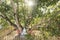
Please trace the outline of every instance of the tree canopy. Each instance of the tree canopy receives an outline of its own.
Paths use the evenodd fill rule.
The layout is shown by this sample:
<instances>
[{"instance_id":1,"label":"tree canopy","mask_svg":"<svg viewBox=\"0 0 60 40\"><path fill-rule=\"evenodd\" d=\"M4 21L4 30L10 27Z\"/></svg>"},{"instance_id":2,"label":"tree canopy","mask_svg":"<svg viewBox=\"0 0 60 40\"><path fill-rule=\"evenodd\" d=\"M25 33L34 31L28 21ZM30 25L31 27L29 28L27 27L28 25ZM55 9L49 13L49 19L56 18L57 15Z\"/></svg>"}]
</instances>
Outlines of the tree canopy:
<instances>
[{"instance_id":1,"label":"tree canopy","mask_svg":"<svg viewBox=\"0 0 60 40\"><path fill-rule=\"evenodd\" d=\"M59 36L60 35L60 32L59 31L60 31L60 0L30 0L30 1L28 0L26 1L26 0L0 0L0 25L4 26L4 27L11 25L14 27L18 29L20 28L26 27L27 28L39 29L39 30L42 30L43 32L45 32L45 37L47 34L46 34L46 31L49 35L56 35L57 36L58 35ZM29 4L29 2L31 3ZM31 1L31 2L30 2Z\"/></svg>"}]
</instances>

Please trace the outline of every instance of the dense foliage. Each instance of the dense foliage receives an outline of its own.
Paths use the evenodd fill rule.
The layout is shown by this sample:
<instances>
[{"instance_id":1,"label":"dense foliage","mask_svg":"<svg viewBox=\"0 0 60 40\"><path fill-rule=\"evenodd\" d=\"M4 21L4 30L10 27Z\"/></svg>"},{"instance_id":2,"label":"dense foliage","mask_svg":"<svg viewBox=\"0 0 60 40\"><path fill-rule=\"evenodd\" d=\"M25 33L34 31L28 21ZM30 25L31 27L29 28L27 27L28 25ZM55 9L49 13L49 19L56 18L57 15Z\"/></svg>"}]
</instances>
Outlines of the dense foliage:
<instances>
[{"instance_id":1,"label":"dense foliage","mask_svg":"<svg viewBox=\"0 0 60 40\"><path fill-rule=\"evenodd\" d=\"M28 28L31 27L32 29L37 29L40 30L43 33L39 35L42 35L44 39L45 37L48 38L49 36L60 36L60 32L59 31L60 31L60 0L38 0L36 1L36 0L32 0L35 1L34 3L35 5L31 7L28 6L24 1L24 0L5 0L5 1L3 1L0 3L0 25L4 26L5 27L9 26L10 23L11 25L14 24L15 25L15 24L19 24L16 21L17 20L19 23L20 24L20 27L22 25L22 27L25 27ZM16 13L16 14L15 14ZM17 16L16 15L17 15ZM18 19L18 20L17 19ZM44 36L43 36L44 35Z\"/></svg>"}]
</instances>

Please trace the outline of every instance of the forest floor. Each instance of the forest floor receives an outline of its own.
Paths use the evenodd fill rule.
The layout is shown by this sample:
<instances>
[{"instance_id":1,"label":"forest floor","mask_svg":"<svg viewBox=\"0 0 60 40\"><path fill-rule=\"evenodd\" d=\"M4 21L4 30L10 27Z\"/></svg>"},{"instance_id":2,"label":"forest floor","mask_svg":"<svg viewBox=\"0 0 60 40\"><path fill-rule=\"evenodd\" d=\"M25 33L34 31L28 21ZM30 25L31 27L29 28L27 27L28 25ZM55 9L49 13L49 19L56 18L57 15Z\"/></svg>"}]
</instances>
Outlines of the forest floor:
<instances>
[{"instance_id":1,"label":"forest floor","mask_svg":"<svg viewBox=\"0 0 60 40\"><path fill-rule=\"evenodd\" d=\"M15 38L16 35L17 37L17 35L16 31L13 31L13 28L9 28L11 27L4 29L0 29L0 40L11 40ZM11 32L11 33L10 34L10 32Z\"/></svg>"},{"instance_id":2,"label":"forest floor","mask_svg":"<svg viewBox=\"0 0 60 40\"><path fill-rule=\"evenodd\" d=\"M17 34L16 29L15 31L13 27L7 27L9 28L0 29L0 40L20 40L20 38L21 40L20 35Z\"/></svg>"},{"instance_id":3,"label":"forest floor","mask_svg":"<svg viewBox=\"0 0 60 40\"><path fill-rule=\"evenodd\" d=\"M16 31L13 31L13 28L7 28L5 29L0 29L0 40L20 40L20 36L18 36ZM53 37L51 37L49 40L50 40L50 39L53 40L60 40L60 36L59 38ZM11 33L10 34L10 32L11 32ZM52 38L54 39L52 39L51 38Z\"/></svg>"}]
</instances>

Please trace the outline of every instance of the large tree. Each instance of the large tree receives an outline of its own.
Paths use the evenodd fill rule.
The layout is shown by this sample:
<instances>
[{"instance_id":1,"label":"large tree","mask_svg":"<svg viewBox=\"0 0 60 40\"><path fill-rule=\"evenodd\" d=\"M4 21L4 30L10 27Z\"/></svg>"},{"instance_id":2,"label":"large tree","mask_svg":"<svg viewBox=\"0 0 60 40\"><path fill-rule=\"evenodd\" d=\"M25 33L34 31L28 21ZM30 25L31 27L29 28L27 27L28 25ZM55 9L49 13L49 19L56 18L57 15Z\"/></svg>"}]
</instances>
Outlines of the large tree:
<instances>
[{"instance_id":1,"label":"large tree","mask_svg":"<svg viewBox=\"0 0 60 40\"><path fill-rule=\"evenodd\" d=\"M59 13L60 9L60 1L58 0L31 0L30 1L30 4L28 4L29 2L28 2L24 0L2 0L4 1L0 0L0 16L1 20L0 24L2 24L2 23L6 25L9 24L7 25L11 25L17 29L20 29L24 27L31 27L31 26L35 28L35 27L39 26L39 27L47 27L48 30L48 28L51 29L50 28L46 26L49 26L53 28L52 26L60 26L59 25L60 21L59 23L60 17L59 19L60 11ZM32 1L34 2L32 3L31 1ZM56 18L56 19L55 20L55 18ZM55 21L56 21L56 22L55 23ZM54 24L55 25L53 25L53 24ZM51 31L52 30L50 30L50 31ZM45 28L45 29L46 29L46 28Z\"/></svg>"}]
</instances>

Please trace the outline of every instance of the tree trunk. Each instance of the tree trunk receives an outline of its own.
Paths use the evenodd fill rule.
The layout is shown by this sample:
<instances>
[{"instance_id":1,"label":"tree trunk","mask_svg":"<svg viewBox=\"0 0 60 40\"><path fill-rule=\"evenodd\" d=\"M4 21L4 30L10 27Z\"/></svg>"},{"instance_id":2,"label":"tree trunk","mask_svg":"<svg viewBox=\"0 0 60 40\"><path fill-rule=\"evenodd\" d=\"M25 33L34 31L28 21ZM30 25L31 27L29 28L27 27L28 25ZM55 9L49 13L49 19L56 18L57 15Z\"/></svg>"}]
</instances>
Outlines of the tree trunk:
<instances>
[{"instance_id":1,"label":"tree trunk","mask_svg":"<svg viewBox=\"0 0 60 40\"><path fill-rule=\"evenodd\" d=\"M23 29L22 28L22 25L20 24L19 17L19 12L18 14L19 9L18 0L17 0L17 4L15 4L13 0L11 0L11 4L13 8L14 16L16 24L19 30Z\"/></svg>"}]
</instances>

